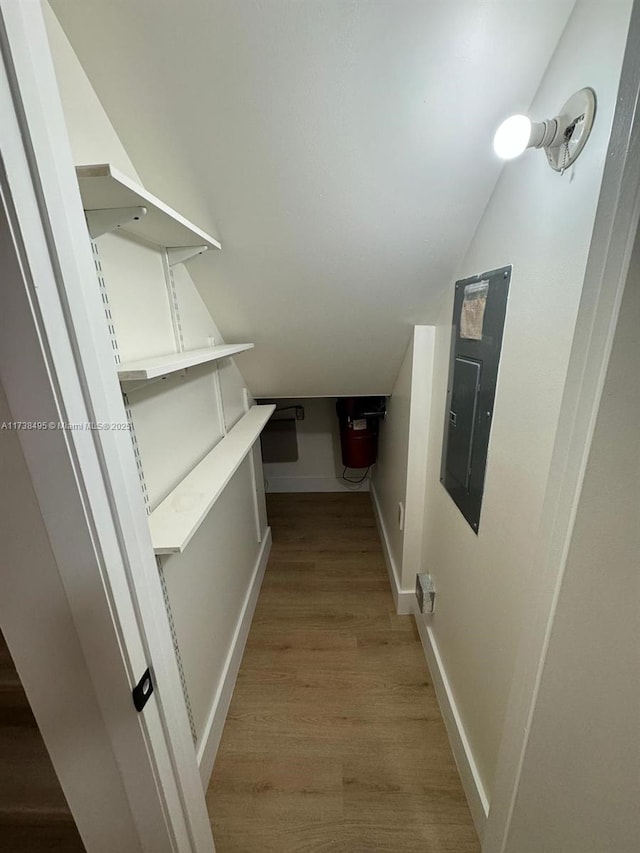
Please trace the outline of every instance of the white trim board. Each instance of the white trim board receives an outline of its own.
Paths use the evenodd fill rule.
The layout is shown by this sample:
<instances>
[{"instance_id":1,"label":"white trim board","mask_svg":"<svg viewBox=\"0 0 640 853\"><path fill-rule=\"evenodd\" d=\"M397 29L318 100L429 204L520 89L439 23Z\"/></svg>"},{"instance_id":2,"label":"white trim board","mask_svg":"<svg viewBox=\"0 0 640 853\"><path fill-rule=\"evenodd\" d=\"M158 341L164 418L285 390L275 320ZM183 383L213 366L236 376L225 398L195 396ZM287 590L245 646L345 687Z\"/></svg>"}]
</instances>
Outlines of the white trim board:
<instances>
[{"instance_id":1,"label":"white trim board","mask_svg":"<svg viewBox=\"0 0 640 853\"><path fill-rule=\"evenodd\" d=\"M414 599L413 612L438 701L449 739L476 830L481 840L483 835L489 811L489 799L479 774L454 696L431 628L427 623L428 618L419 613L417 603Z\"/></svg>"},{"instance_id":2,"label":"white trim board","mask_svg":"<svg viewBox=\"0 0 640 853\"><path fill-rule=\"evenodd\" d=\"M389 577L392 592L398 615L408 615L413 612L414 592L401 589L398 579L399 573L389 545L389 539L374 484L372 482L370 490L375 519L382 545L383 553Z\"/></svg>"},{"instance_id":3,"label":"white trim board","mask_svg":"<svg viewBox=\"0 0 640 853\"><path fill-rule=\"evenodd\" d=\"M334 476L324 476L312 477L304 476L276 477L270 476L266 467L265 474L266 493L296 493L341 492L345 491L352 492L366 492L370 490L369 476L360 484L347 484L341 478Z\"/></svg>"},{"instance_id":4,"label":"white trim board","mask_svg":"<svg viewBox=\"0 0 640 853\"><path fill-rule=\"evenodd\" d=\"M206 791L211 775L238 673L270 552L272 541L271 528L267 528L249 587L229 650L221 679L208 716L204 731L197 748L197 758L203 786Z\"/></svg>"}]
</instances>

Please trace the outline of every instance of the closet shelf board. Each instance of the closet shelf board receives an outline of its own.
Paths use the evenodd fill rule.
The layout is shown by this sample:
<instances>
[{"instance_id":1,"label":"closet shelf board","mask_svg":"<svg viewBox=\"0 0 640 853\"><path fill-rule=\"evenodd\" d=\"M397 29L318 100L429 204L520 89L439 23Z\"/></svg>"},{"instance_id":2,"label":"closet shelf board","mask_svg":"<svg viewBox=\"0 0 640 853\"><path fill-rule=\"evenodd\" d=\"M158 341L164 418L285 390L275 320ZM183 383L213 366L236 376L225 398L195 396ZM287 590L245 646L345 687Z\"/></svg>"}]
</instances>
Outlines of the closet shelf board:
<instances>
[{"instance_id":1,"label":"closet shelf board","mask_svg":"<svg viewBox=\"0 0 640 853\"><path fill-rule=\"evenodd\" d=\"M251 449L275 409L275 405L254 405L232 429L156 508L149 517L149 522L154 553L159 555L183 552L222 492Z\"/></svg>"},{"instance_id":2,"label":"closet shelf board","mask_svg":"<svg viewBox=\"0 0 640 853\"><path fill-rule=\"evenodd\" d=\"M228 344L146 358L123 363L117 365L117 371L120 382L149 380L173 373L197 365L229 357L253 348L254 343L242 343L240 344Z\"/></svg>"},{"instance_id":3,"label":"closet shelf board","mask_svg":"<svg viewBox=\"0 0 640 853\"><path fill-rule=\"evenodd\" d=\"M187 247L195 245L205 245L210 248L221 249L220 243L211 236L203 231L110 164L76 166L76 173L83 205L85 211L112 209L144 206L148 212L140 220L132 221L121 226L121 230L129 232L155 244L165 247Z\"/></svg>"}]
</instances>

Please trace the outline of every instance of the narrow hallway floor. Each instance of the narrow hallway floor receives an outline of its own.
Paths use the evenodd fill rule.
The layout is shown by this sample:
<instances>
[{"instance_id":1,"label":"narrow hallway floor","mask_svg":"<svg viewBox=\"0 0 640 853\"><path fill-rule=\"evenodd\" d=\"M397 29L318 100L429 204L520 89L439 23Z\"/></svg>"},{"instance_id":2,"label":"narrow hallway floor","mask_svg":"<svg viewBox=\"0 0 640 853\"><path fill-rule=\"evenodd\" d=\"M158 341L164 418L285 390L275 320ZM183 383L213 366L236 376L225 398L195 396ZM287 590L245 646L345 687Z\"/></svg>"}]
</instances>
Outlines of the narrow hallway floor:
<instances>
[{"instance_id":1,"label":"narrow hallway floor","mask_svg":"<svg viewBox=\"0 0 640 853\"><path fill-rule=\"evenodd\" d=\"M369 495L362 493L268 495L268 511L274 542L207 796L217 853L446 853L479 853L480 847L457 772L413 618L396 615Z\"/></svg>"}]
</instances>

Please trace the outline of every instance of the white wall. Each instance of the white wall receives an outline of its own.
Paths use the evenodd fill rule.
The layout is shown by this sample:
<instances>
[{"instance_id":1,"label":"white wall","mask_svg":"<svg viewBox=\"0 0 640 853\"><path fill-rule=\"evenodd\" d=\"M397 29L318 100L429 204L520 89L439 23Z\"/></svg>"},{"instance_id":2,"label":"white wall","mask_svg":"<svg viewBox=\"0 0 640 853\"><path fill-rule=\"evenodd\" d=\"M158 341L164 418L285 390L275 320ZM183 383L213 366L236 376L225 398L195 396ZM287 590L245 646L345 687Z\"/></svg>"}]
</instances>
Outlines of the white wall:
<instances>
[{"instance_id":1,"label":"white wall","mask_svg":"<svg viewBox=\"0 0 640 853\"><path fill-rule=\"evenodd\" d=\"M371 491L386 559L396 600L402 585L402 563L404 534L399 522L399 503L405 509L409 444L409 428L411 401L413 355L413 334L403 359L390 396L387 401L387 413L380 426L378 458L372 476Z\"/></svg>"},{"instance_id":2,"label":"white wall","mask_svg":"<svg viewBox=\"0 0 640 853\"><path fill-rule=\"evenodd\" d=\"M183 667L203 780L206 786L269 549L260 457L249 453L184 553L162 558L161 569ZM126 386L126 401L133 426L150 509L154 509L244 414L244 379L232 358L194 368L136 387ZM181 332L175 329L170 306L170 281L164 250L119 231L94 240L94 253L98 253L120 362L224 342L184 263L173 267L172 276ZM45 7L51 44L69 135L76 163L112 162L135 178L137 174L53 14Z\"/></svg>"},{"instance_id":3,"label":"white wall","mask_svg":"<svg viewBox=\"0 0 640 853\"><path fill-rule=\"evenodd\" d=\"M305 418L296 422L299 459L295 462L267 463L263 465L267 492L312 492L367 491L369 487L368 477L360 484L349 484L342 479L343 467L341 458L339 430L335 398L285 398L274 400L278 408L294 405L304 406ZM357 480L365 473L358 469L346 471L349 478ZM284 414L294 417L296 413L292 410Z\"/></svg>"},{"instance_id":4,"label":"white wall","mask_svg":"<svg viewBox=\"0 0 640 853\"><path fill-rule=\"evenodd\" d=\"M91 688L91 679L68 602L68 593L63 584L16 431L2 430L0 445L0 510L2 514L4 562L0 580L0 618L5 637L66 797L72 808L83 842L94 849L133 849L138 833L101 709ZM4 386L0 383L0 421L8 423L15 419L5 396ZM34 648L33 614L37 614L37 637L47 652ZM15 780L33 794L28 772ZM100 820L86 819L95 810L95 802L100 802ZM31 757L18 747L18 760L27 762ZM27 575L30 582L26 586L19 581Z\"/></svg>"},{"instance_id":5,"label":"white wall","mask_svg":"<svg viewBox=\"0 0 640 853\"><path fill-rule=\"evenodd\" d=\"M439 472L446 393L453 287L438 321L434 375L434 406L431 416L423 557L437 585L437 611L428 625L429 638L444 672L479 788L490 797L522 618L536 573L531 560L540 514L613 113L631 4L628 0L605 4L579 0L546 72L530 111L536 119L555 114L565 98L586 84L595 88L599 109L591 139L576 165L562 177L550 170L543 155L533 151L506 165L456 278L461 278L510 263L514 266L504 336L479 533L475 535L440 484Z\"/></svg>"},{"instance_id":6,"label":"white wall","mask_svg":"<svg viewBox=\"0 0 640 853\"><path fill-rule=\"evenodd\" d=\"M64 32L47 1L43 0L42 5L60 95L64 106L65 118L75 165L110 162L127 175L138 180L138 175L110 121L99 101L92 86ZM98 152L103 159L95 159Z\"/></svg>"},{"instance_id":7,"label":"white wall","mask_svg":"<svg viewBox=\"0 0 640 853\"><path fill-rule=\"evenodd\" d=\"M185 349L196 349L224 342L223 338L204 303L185 265L180 264L173 268L173 276L176 295L180 309L181 327ZM244 403L242 391L246 384L243 376L233 357L216 362L224 411L224 424L228 431L238 421L244 412ZM240 353L239 358L241 364L243 357Z\"/></svg>"},{"instance_id":8,"label":"white wall","mask_svg":"<svg viewBox=\"0 0 640 853\"><path fill-rule=\"evenodd\" d=\"M435 328L431 326L414 326L408 457L407 464L402 577L402 587L413 595L415 588L415 577L418 572L428 571L429 567L423 563L422 549L424 522L424 502L427 473L428 441L433 391L433 377L435 346Z\"/></svg>"},{"instance_id":9,"label":"white wall","mask_svg":"<svg viewBox=\"0 0 640 853\"><path fill-rule=\"evenodd\" d=\"M207 750L207 740L217 712L220 693L227 677L228 659L233 650L233 641L262 551L256 532L250 457L244 461L183 553L171 555L162 559L164 575L183 664L197 737L197 748L201 761ZM206 783L212 766L213 756L208 756L209 765ZM266 532L264 527L261 531L262 538Z\"/></svg>"},{"instance_id":10,"label":"white wall","mask_svg":"<svg viewBox=\"0 0 640 853\"><path fill-rule=\"evenodd\" d=\"M421 549L423 536L425 491L429 425L433 381L432 377L435 339L435 328L428 326L415 326L391 395L387 404L387 414L381 425L378 460L373 472L371 488L374 508L398 613L412 613L416 574L423 570Z\"/></svg>"},{"instance_id":11,"label":"white wall","mask_svg":"<svg viewBox=\"0 0 640 853\"><path fill-rule=\"evenodd\" d=\"M637 733L640 720L640 529L637 516L640 503L640 385L636 371L640 360L640 240L636 240L636 247L622 305L593 438L566 567L545 662L507 846L508 853L538 853L541 849L566 853L600 853L605 850L634 853L640 842L640 740Z\"/></svg>"},{"instance_id":12,"label":"white wall","mask_svg":"<svg viewBox=\"0 0 640 853\"><path fill-rule=\"evenodd\" d=\"M202 732L213 703L214 694L223 672L226 651L224 638L233 634L237 613L236 601L246 593L255 559L257 537L245 535L254 525L248 457L211 512L207 522L200 527L185 554L169 555L163 561L166 580L173 606L174 620L179 637L197 731ZM208 621L211 627L207 632L198 632L195 627ZM202 678L202 672L211 673L211 678Z\"/></svg>"},{"instance_id":13,"label":"white wall","mask_svg":"<svg viewBox=\"0 0 640 853\"><path fill-rule=\"evenodd\" d=\"M283 2L190 0L186 3L103 0L51 0L151 191L180 200L177 206L206 226L206 215L218 225L225 250L219 258L206 254L190 267L223 332L261 342L246 358L252 389L263 397L390 393L406 345L409 324L435 322L437 297L472 235L500 170L488 146L480 145L506 108L527 106L568 17L573 0L406 0ZM190 154L180 173L166 167L181 150Z\"/></svg>"}]
</instances>

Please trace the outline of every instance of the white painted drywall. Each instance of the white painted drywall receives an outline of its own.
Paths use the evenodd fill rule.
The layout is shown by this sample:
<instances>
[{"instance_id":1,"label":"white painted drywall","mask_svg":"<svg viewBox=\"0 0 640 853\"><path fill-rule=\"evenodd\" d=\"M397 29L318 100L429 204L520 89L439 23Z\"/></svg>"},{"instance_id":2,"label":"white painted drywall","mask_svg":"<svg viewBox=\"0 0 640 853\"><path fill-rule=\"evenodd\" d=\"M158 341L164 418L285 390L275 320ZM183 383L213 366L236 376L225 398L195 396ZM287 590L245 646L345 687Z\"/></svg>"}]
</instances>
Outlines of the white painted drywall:
<instances>
[{"instance_id":1,"label":"white painted drywall","mask_svg":"<svg viewBox=\"0 0 640 853\"><path fill-rule=\"evenodd\" d=\"M58 85L64 106L65 118L75 165L110 162L127 175L139 181L139 177L110 120L102 107L88 78L56 17L53 13L47 1L43 0L42 5ZM95 159L98 149L102 159Z\"/></svg>"},{"instance_id":2,"label":"white painted drywall","mask_svg":"<svg viewBox=\"0 0 640 853\"><path fill-rule=\"evenodd\" d=\"M472 237L501 169L490 149L491 132L505 116L528 106L573 6L573 0L454 0L394 0L291 2L235 2L216 0L109 2L102 0L52 0L53 6L147 186L221 239L225 251L195 259L189 267L223 334L230 340L253 339L257 349L243 357L244 373L255 396L325 396L390 393L414 323L435 323L440 296ZM550 113L561 103L566 90L560 85Z\"/></svg>"},{"instance_id":3,"label":"white painted drywall","mask_svg":"<svg viewBox=\"0 0 640 853\"><path fill-rule=\"evenodd\" d=\"M199 746L224 673L224 666L260 550L256 533L249 460L248 456L236 473L184 552L163 558L164 575L170 600L190 698Z\"/></svg>"},{"instance_id":4,"label":"white painted drywall","mask_svg":"<svg viewBox=\"0 0 640 853\"><path fill-rule=\"evenodd\" d=\"M423 566L422 544L424 521L424 508L430 414L433 383L435 328L428 326L415 326L387 407L387 414L381 425L378 459L373 471L371 488L375 512L391 579L394 596L399 614L412 612L416 573L429 570Z\"/></svg>"},{"instance_id":5,"label":"white painted drywall","mask_svg":"<svg viewBox=\"0 0 640 853\"><path fill-rule=\"evenodd\" d=\"M640 241L637 241L616 331L563 580L544 666L510 831L505 853L539 853L540 849L565 853L635 853L640 843L640 740L637 735L640 718L640 530L637 511L640 504L640 387L637 370L640 359Z\"/></svg>"},{"instance_id":6,"label":"white painted drywall","mask_svg":"<svg viewBox=\"0 0 640 853\"><path fill-rule=\"evenodd\" d=\"M119 231L102 235L96 243L99 249L101 269L108 288L109 305L118 342L119 355L122 362L174 352L176 347L169 303L166 292L162 257L158 248L145 244L123 232Z\"/></svg>"},{"instance_id":7,"label":"white painted drywall","mask_svg":"<svg viewBox=\"0 0 640 853\"><path fill-rule=\"evenodd\" d=\"M403 359L390 396L387 401L387 413L380 426L378 458L372 474L372 490L387 558L393 572L396 588L400 589L402 585L402 565L404 534L399 525L398 504L406 505L406 494L409 445L409 430L411 399L413 355L413 335Z\"/></svg>"},{"instance_id":8,"label":"white painted drywall","mask_svg":"<svg viewBox=\"0 0 640 853\"><path fill-rule=\"evenodd\" d=\"M215 372L218 367L215 363L198 366L143 385L124 388L132 415L151 508L155 508L180 481L215 445L223 435L215 384ZM96 241L120 358L126 361L175 351L177 347L171 316L161 250L120 232L104 235ZM178 300L194 293L195 289L182 264ZM190 303L189 330L194 326L193 298ZM214 327L205 310L201 325Z\"/></svg>"},{"instance_id":9,"label":"white painted drywall","mask_svg":"<svg viewBox=\"0 0 640 853\"><path fill-rule=\"evenodd\" d=\"M0 585L0 616L3 632L68 802L73 809L83 841L97 850L110 848L138 850L138 833L105 722L94 692L62 579L59 572L16 431L3 429L0 444L0 475L3 485L0 495L0 509L3 520L4 565ZM0 420L7 424L15 419L0 383ZM96 798L101 804L98 820L86 817L95 811ZM17 781L29 789L29 775L18 775ZM27 586L19 580L26 576L31 580ZM29 761L26 752L19 760ZM37 629L32 618L37 614Z\"/></svg>"},{"instance_id":10,"label":"white painted drywall","mask_svg":"<svg viewBox=\"0 0 640 853\"><path fill-rule=\"evenodd\" d=\"M299 458L296 462L267 463L263 465L267 492L311 492L366 491L369 487L368 477L360 484L348 484L342 478L343 468L341 457L339 430L335 398L288 398L272 401L265 399L260 402L275 402L279 408L294 405L304 406L305 418L296 422L298 450ZM359 469L350 469L346 475L352 479L358 480L365 472ZM295 417L295 412L291 410L283 414Z\"/></svg>"},{"instance_id":11,"label":"white painted drywall","mask_svg":"<svg viewBox=\"0 0 640 853\"><path fill-rule=\"evenodd\" d=\"M178 264L173 269L173 277L176 295L180 308L180 317L184 348L188 350L201 348L224 342L223 338L184 264ZM228 431L244 414L243 388L247 385L244 378L233 357L216 362L223 402L225 425Z\"/></svg>"},{"instance_id":12,"label":"white painted drywall","mask_svg":"<svg viewBox=\"0 0 640 853\"><path fill-rule=\"evenodd\" d=\"M440 484L439 471L447 380L453 282L438 322L434 375L434 404L431 418L423 557L439 590L431 630L482 785L490 795L522 617L536 572L530 561L539 519L612 118L631 5L628 0L605 4L579 0L529 111L536 119L555 114L565 98L583 85L593 86L598 97L598 112L592 136L577 164L562 177L550 170L542 154L532 151L505 166L456 279L510 263L514 266L505 329L479 534L475 535Z\"/></svg>"}]
</instances>

